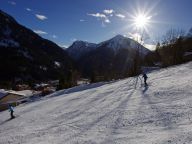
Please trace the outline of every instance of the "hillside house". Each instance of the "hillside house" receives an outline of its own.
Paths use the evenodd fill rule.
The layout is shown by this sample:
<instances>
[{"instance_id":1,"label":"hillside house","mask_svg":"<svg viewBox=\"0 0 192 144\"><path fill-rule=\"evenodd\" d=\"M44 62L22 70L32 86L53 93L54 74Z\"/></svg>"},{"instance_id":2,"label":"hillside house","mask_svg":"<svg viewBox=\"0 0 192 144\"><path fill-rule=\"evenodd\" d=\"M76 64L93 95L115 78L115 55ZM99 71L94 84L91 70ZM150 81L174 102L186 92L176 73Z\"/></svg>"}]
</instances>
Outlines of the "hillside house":
<instances>
[{"instance_id":1,"label":"hillside house","mask_svg":"<svg viewBox=\"0 0 192 144\"><path fill-rule=\"evenodd\" d=\"M81 78L82 79L77 80L77 85L79 85L90 84L90 80L89 79Z\"/></svg>"},{"instance_id":2,"label":"hillside house","mask_svg":"<svg viewBox=\"0 0 192 144\"><path fill-rule=\"evenodd\" d=\"M8 108L8 104L13 104L11 105L16 106L20 104L21 103L25 102L28 97L33 95L33 92L28 90L24 90L26 91L0 91L0 111L6 110Z\"/></svg>"}]
</instances>

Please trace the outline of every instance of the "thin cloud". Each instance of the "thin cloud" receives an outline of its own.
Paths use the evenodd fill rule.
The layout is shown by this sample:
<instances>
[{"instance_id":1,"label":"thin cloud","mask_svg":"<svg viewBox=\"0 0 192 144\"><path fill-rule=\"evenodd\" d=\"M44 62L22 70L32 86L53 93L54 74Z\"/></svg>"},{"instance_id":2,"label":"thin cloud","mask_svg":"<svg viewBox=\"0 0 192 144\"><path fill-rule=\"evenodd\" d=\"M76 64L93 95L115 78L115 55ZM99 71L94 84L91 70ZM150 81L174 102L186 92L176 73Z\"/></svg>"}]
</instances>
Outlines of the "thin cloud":
<instances>
[{"instance_id":1,"label":"thin cloud","mask_svg":"<svg viewBox=\"0 0 192 144\"><path fill-rule=\"evenodd\" d=\"M40 30L33 30L36 34L43 35L49 34L47 32Z\"/></svg>"},{"instance_id":2,"label":"thin cloud","mask_svg":"<svg viewBox=\"0 0 192 144\"><path fill-rule=\"evenodd\" d=\"M107 23L111 23L111 22L107 17L107 20L106 18L104 22Z\"/></svg>"},{"instance_id":3,"label":"thin cloud","mask_svg":"<svg viewBox=\"0 0 192 144\"><path fill-rule=\"evenodd\" d=\"M26 8L26 10L30 12L31 11L33 10L29 8Z\"/></svg>"},{"instance_id":4,"label":"thin cloud","mask_svg":"<svg viewBox=\"0 0 192 144\"><path fill-rule=\"evenodd\" d=\"M58 37L56 35L52 35L52 38L56 39Z\"/></svg>"},{"instance_id":5,"label":"thin cloud","mask_svg":"<svg viewBox=\"0 0 192 144\"><path fill-rule=\"evenodd\" d=\"M48 19L45 15L35 14L36 18L38 18L38 19L43 21L44 20Z\"/></svg>"},{"instance_id":6,"label":"thin cloud","mask_svg":"<svg viewBox=\"0 0 192 144\"><path fill-rule=\"evenodd\" d=\"M12 5L16 5L16 2L12 1L8 1L8 3Z\"/></svg>"},{"instance_id":7,"label":"thin cloud","mask_svg":"<svg viewBox=\"0 0 192 144\"><path fill-rule=\"evenodd\" d=\"M76 38L72 38L71 41L74 42L78 40Z\"/></svg>"},{"instance_id":8,"label":"thin cloud","mask_svg":"<svg viewBox=\"0 0 192 144\"><path fill-rule=\"evenodd\" d=\"M80 22L85 22L85 20L84 19L80 19Z\"/></svg>"},{"instance_id":9,"label":"thin cloud","mask_svg":"<svg viewBox=\"0 0 192 144\"><path fill-rule=\"evenodd\" d=\"M106 9L102 11L106 14L111 14L115 12L113 9Z\"/></svg>"},{"instance_id":10,"label":"thin cloud","mask_svg":"<svg viewBox=\"0 0 192 144\"><path fill-rule=\"evenodd\" d=\"M106 15L101 13L97 13L95 14L87 14L87 15L99 18L106 18Z\"/></svg>"},{"instance_id":11,"label":"thin cloud","mask_svg":"<svg viewBox=\"0 0 192 144\"><path fill-rule=\"evenodd\" d=\"M122 19L124 19L126 16L122 14L116 14L116 16Z\"/></svg>"},{"instance_id":12,"label":"thin cloud","mask_svg":"<svg viewBox=\"0 0 192 144\"><path fill-rule=\"evenodd\" d=\"M108 17L104 14L100 13L97 13L93 14L87 14L87 15L95 17L102 21L102 25L104 23L111 23L111 22Z\"/></svg>"}]
</instances>

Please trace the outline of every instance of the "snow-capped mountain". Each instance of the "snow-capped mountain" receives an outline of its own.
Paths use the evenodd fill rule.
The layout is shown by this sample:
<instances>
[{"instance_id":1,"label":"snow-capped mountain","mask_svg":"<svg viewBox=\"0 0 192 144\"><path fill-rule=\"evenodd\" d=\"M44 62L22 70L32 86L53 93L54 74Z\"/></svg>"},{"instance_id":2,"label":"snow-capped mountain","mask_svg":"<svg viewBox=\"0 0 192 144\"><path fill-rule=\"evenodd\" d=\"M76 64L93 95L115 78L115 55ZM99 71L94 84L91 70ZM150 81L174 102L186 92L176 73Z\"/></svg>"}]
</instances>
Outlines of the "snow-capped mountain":
<instances>
[{"instance_id":1,"label":"snow-capped mountain","mask_svg":"<svg viewBox=\"0 0 192 144\"><path fill-rule=\"evenodd\" d=\"M76 42L69 48L68 52L72 49L71 55L72 57L76 57L78 56L80 58L75 59L77 63L78 67L80 71L83 75L85 77L92 77L93 75L97 75L105 77L106 79L117 78L122 78L127 76L132 73L131 70L133 66L134 60L137 56L137 59L143 59L146 54L150 53L150 50L147 49L141 45L137 42L129 38L125 37L121 35L117 35L111 39L105 41L98 44L91 44L84 42ZM138 50L140 55L136 56Z\"/></svg>"},{"instance_id":2,"label":"snow-capped mountain","mask_svg":"<svg viewBox=\"0 0 192 144\"><path fill-rule=\"evenodd\" d=\"M67 51L70 56L76 60L80 58L80 57L93 50L97 47L97 45L93 43L89 43L84 41L75 41L67 50Z\"/></svg>"},{"instance_id":3,"label":"snow-capped mountain","mask_svg":"<svg viewBox=\"0 0 192 144\"><path fill-rule=\"evenodd\" d=\"M139 49L140 52L144 55L145 55L151 51L149 50L140 44L136 41L127 37L120 35L116 35L116 36L110 39L105 41L98 44L90 43L83 41L75 41L67 50L67 51L71 57L72 57L76 60L90 52L91 52L99 48L108 48L112 50L116 53L121 49L126 49L131 51L135 51L135 50Z\"/></svg>"},{"instance_id":4,"label":"snow-capped mountain","mask_svg":"<svg viewBox=\"0 0 192 144\"><path fill-rule=\"evenodd\" d=\"M141 53L145 55L149 52L150 52L150 51L136 41L127 37L120 35L116 35L116 36L109 40L102 42L99 44L98 43L98 47L102 47L104 46L108 48L110 48L114 50L116 52L121 49L126 49L133 50L140 49Z\"/></svg>"},{"instance_id":5,"label":"snow-capped mountain","mask_svg":"<svg viewBox=\"0 0 192 144\"><path fill-rule=\"evenodd\" d=\"M21 25L12 17L4 12L0 10L0 51L1 49L0 56L0 67L2 68L0 72L0 81L14 81L15 78L35 80L39 80L56 79L60 73L64 72L71 67L72 60L68 55L66 51L61 48L54 43L48 40L44 39L35 33L31 30ZM58 62L60 65L58 68Z\"/></svg>"}]
</instances>

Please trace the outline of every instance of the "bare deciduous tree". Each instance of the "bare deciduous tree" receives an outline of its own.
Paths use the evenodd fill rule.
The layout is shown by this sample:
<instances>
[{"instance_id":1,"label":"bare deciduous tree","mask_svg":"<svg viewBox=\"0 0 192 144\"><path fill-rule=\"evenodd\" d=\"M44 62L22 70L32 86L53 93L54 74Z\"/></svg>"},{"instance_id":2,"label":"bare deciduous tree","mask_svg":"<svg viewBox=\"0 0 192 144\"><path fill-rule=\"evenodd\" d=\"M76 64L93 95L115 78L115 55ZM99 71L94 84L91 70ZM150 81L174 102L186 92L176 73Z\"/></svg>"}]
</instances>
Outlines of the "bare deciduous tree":
<instances>
[{"instance_id":1,"label":"bare deciduous tree","mask_svg":"<svg viewBox=\"0 0 192 144\"><path fill-rule=\"evenodd\" d=\"M163 37L161 47L160 53L161 59L165 67L166 66L167 66L181 63L182 61L183 52L182 45L183 37L185 33L183 30L179 29L171 29L167 31L167 32Z\"/></svg>"}]
</instances>

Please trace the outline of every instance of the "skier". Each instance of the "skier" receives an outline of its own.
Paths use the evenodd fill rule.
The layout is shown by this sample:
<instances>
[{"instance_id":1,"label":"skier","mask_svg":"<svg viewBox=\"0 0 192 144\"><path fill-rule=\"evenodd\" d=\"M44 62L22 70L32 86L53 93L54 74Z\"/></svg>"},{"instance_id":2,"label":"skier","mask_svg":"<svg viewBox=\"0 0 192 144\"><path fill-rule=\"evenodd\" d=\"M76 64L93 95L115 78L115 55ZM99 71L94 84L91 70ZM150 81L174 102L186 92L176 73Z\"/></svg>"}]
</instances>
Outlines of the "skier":
<instances>
[{"instance_id":1,"label":"skier","mask_svg":"<svg viewBox=\"0 0 192 144\"><path fill-rule=\"evenodd\" d=\"M146 73L143 73L144 82L145 86L147 86L147 82L146 82L148 77L147 77Z\"/></svg>"},{"instance_id":2,"label":"skier","mask_svg":"<svg viewBox=\"0 0 192 144\"><path fill-rule=\"evenodd\" d=\"M10 103L9 106L9 110L11 118L12 119L16 117L13 115L14 109L13 111L13 107Z\"/></svg>"}]
</instances>

